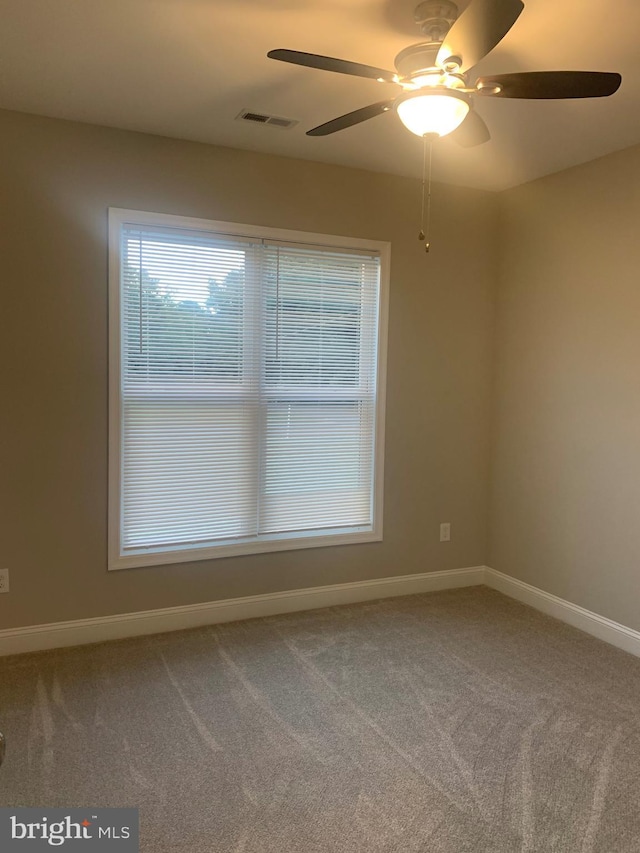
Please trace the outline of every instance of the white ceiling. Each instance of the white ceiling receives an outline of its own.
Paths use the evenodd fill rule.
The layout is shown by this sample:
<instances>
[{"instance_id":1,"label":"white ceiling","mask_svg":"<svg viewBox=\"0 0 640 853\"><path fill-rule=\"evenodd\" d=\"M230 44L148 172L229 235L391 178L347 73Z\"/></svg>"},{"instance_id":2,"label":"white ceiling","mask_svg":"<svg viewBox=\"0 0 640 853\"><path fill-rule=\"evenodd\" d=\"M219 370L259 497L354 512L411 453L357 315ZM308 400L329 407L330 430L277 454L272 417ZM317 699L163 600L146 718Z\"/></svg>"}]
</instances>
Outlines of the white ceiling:
<instances>
[{"instance_id":1,"label":"white ceiling","mask_svg":"<svg viewBox=\"0 0 640 853\"><path fill-rule=\"evenodd\" d=\"M308 138L304 131L339 115L395 94L394 86L269 60L266 51L281 47L333 56L392 69L396 53L422 37L411 16L418 0L0 0L0 107L222 145L418 177L422 161L422 143L391 113L328 137ZM620 90L611 98L568 101L525 101L476 98L477 109L491 129L492 141L475 149L464 149L445 139L434 150L434 176L440 180L497 191L640 142L640 2L613 3L608 8L599 0L525 0L525 10L501 44L474 69L478 75L511 71L573 69L621 72L623 80ZM243 108L299 120L289 131L234 120Z\"/></svg>"}]
</instances>

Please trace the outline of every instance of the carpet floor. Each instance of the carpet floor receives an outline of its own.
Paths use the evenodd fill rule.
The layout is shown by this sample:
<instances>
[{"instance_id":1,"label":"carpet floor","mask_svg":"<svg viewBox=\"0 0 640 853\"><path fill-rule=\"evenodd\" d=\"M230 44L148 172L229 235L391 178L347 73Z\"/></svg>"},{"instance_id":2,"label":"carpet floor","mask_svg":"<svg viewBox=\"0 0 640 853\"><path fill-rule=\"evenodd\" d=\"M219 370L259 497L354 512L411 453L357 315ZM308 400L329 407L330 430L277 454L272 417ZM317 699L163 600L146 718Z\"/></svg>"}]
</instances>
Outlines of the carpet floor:
<instances>
[{"instance_id":1,"label":"carpet floor","mask_svg":"<svg viewBox=\"0 0 640 853\"><path fill-rule=\"evenodd\" d=\"M623 853L640 851L640 660L481 586L220 625L175 633L0 659L0 726L7 738L7 758L0 772L0 806L139 806L142 850L146 853L462 853L550 853Z\"/></svg>"}]
</instances>

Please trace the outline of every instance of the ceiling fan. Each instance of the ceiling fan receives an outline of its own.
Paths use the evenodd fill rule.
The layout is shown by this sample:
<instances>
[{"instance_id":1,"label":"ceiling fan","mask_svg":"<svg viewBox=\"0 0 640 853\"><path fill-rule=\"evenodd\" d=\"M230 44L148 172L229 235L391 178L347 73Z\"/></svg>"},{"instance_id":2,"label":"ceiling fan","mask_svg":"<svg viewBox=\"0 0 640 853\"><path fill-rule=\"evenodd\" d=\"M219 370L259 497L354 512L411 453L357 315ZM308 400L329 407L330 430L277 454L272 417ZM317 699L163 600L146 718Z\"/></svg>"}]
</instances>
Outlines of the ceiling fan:
<instances>
[{"instance_id":1,"label":"ceiling fan","mask_svg":"<svg viewBox=\"0 0 640 853\"><path fill-rule=\"evenodd\" d=\"M288 63L396 84L404 90L397 97L377 102L338 117L306 132L310 136L325 136L353 126L394 109L406 127L419 136L432 139L450 134L463 148L479 145L490 139L490 133L484 121L473 108L473 97L533 99L557 99L603 97L611 95L619 88L622 77L616 73L581 71L553 71L521 72L479 77L471 87L466 79L471 69L503 39L524 9L522 0L475 0L458 16L457 5L449 0L426 0L415 7L414 18L427 40L404 48L394 59L396 72L326 56L285 49L271 50L267 57Z\"/></svg>"}]
</instances>

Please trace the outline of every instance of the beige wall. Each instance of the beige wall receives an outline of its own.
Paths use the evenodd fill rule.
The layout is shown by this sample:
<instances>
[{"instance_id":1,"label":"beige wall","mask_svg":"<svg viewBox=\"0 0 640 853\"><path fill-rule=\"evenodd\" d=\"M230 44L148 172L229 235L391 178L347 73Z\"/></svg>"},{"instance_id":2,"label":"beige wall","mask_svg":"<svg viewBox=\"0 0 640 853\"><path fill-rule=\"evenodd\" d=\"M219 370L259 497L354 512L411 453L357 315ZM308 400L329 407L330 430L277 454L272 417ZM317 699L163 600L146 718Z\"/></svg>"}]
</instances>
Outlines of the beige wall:
<instances>
[{"instance_id":1,"label":"beige wall","mask_svg":"<svg viewBox=\"0 0 640 853\"><path fill-rule=\"evenodd\" d=\"M419 181L12 113L0 113L0 256L2 260L2 424L0 565L11 570L11 593L0 596L0 628L155 608L295 588L481 564L485 560L489 398L497 200L492 194L449 187L434 187L432 253L427 258L416 238L420 208ZM392 249L386 437L385 533L383 542L112 572L106 571L107 463L107 286L106 213L109 206L146 210L391 241ZM452 543L438 543L439 522L452 521Z\"/></svg>"},{"instance_id":2,"label":"beige wall","mask_svg":"<svg viewBox=\"0 0 640 853\"><path fill-rule=\"evenodd\" d=\"M494 440L489 565L636 629L640 629L640 301L640 146L503 193L500 234L502 263L497 311Z\"/></svg>"}]
</instances>

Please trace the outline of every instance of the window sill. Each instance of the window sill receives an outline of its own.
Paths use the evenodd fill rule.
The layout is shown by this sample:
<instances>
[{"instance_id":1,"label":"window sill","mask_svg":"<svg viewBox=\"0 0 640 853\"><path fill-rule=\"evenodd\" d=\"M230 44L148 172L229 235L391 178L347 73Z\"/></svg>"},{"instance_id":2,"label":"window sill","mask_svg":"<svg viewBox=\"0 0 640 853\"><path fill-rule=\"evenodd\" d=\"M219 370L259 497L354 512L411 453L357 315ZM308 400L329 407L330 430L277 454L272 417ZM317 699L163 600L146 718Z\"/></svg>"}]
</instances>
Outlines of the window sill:
<instances>
[{"instance_id":1,"label":"window sill","mask_svg":"<svg viewBox=\"0 0 640 853\"><path fill-rule=\"evenodd\" d=\"M189 562L202 561L237 556L270 553L293 550L346 545L382 541L382 530L368 527L341 533L337 532L311 536L306 533L297 535L264 537L258 540L235 542L229 541L202 547L183 546L167 550L162 547L130 550L124 553L110 557L108 567L109 571Z\"/></svg>"}]
</instances>

